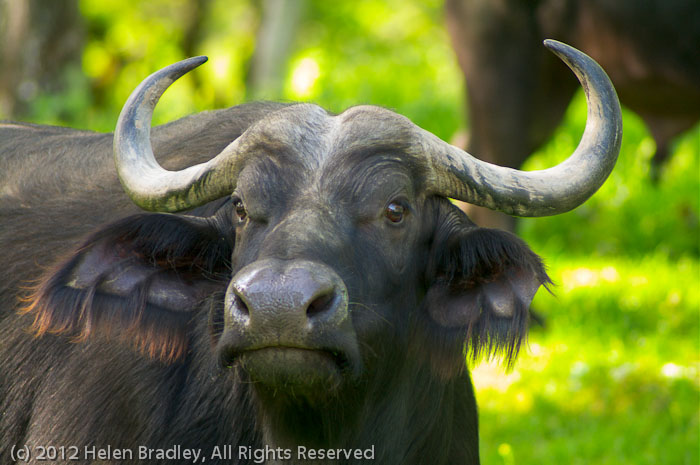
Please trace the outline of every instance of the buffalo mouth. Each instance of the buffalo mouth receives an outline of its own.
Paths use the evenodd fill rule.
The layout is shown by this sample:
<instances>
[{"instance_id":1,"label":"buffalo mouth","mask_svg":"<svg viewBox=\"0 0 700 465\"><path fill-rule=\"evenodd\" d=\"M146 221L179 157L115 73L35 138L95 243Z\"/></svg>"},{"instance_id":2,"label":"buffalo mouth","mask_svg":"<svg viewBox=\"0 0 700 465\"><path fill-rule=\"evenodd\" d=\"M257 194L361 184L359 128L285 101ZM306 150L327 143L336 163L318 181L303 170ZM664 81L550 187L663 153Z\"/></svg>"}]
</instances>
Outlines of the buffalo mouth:
<instances>
[{"instance_id":1,"label":"buffalo mouth","mask_svg":"<svg viewBox=\"0 0 700 465\"><path fill-rule=\"evenodd\" d=\"M351 370L352 363L345 351L338 349L283 345L267 345L238 349L231 347L223 349L220 356L222 365L227 367L238 363L250 376L252 381L271 386L302 386L322 385L330 387L340 384L342 380Z\"/></svg>"}]
</instances>

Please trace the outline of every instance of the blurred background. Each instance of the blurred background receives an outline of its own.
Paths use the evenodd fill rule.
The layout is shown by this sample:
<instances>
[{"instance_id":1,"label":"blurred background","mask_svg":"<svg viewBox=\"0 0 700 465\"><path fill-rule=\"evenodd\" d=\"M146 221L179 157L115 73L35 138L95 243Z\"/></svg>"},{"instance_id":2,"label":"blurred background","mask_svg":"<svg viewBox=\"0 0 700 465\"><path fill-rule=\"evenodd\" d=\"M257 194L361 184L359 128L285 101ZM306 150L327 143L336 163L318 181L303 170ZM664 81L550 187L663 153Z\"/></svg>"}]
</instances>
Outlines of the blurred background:
<instances>
[{"instance_id":1,"label":"blurred background","mask_svg":"<svg viewBox=\"0 0 700 465\"><path fill-rule=\"evenodd\" d=\"M650 160L656 150L655 141L640 117L625 108L622 148L618 164L604 187L582 207L561 216L519 220L516 231L544 258L555 284L553 295L540 291L533 304L545 321L531 330L529 343L512 371L506 372L497 361L483 362L472 369L480 411L482 458L484 464L695 464L700 462L700 128L697 124L672 142L669 159L652 181ZM121 107L133 88L151 72L191 55L209 55L209 62L182 79L165 94L155 113L156 125L197 111L225 107L252 100L313 101L336 113L356 104L375 104L391 108L444 139L458 141L480 115L467 115L464 79L446 29L442 0L404 0L333 2L322 0L149 0L0 0L0 118L69 126L100 131L112 131ZM575 150L585 123L586 101L578 91L553 136L525 162L524 169L540 169L556 164Z\"/></svg>"}]
</instances>

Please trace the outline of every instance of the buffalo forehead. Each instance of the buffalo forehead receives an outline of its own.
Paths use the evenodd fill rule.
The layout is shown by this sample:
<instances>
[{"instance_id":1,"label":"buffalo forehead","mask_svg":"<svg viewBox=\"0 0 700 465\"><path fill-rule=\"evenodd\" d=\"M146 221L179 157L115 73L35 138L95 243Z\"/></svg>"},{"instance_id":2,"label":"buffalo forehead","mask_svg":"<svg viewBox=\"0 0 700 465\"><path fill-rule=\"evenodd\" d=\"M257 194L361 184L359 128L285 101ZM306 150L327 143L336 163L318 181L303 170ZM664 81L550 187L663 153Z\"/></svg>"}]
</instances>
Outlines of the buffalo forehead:
<instances>
[{"instance_id":1,"label":"buffalo forehead","mask_svg":"<svg viewBox=\"0 0 700 465\"><path fill-rule=\"evenodd\" d=\"M379 146L408 151L415 133L415 126L406 118L382 107L368 106L353 107L338 115L331 115L319 106L311 104L298 104L277 111L260 121L251 128L246 136L270 147L277 147L280 152L292 150L302 162L318 165L330 158L359 150L375 148Z\"/></svg>"},{"instance_id":2,"label":"buffalo forehead","mask_svg":"<svg viewBox=\"0 0 700 465\"><path fill-rule=\"evenodd\" d=\"M277 153L293 153L299 161L308 166L316 166L329 151L329 135L333 132L336 122L324 109L312 104L300 104L284 108L273 113L257 123L248 130L244 137L251 139L260 145L273 150L270 155Z\"/></svg>"},{"instance_id":3,"label":"buffalo forehead","mask_svg":"<svg viewBox=\"0 0 700 465\"><path fill-rule=\"evenodd\" d=\"M410 143L415 133L416 126L406 117L384 108L370 105L363 105L350 108L336 117L340 122L342 130L338 135L339 141L362 143L363 141L367 144L372 145L378 141L395 143L400 146Z\"/></svg>"}]
</instances>

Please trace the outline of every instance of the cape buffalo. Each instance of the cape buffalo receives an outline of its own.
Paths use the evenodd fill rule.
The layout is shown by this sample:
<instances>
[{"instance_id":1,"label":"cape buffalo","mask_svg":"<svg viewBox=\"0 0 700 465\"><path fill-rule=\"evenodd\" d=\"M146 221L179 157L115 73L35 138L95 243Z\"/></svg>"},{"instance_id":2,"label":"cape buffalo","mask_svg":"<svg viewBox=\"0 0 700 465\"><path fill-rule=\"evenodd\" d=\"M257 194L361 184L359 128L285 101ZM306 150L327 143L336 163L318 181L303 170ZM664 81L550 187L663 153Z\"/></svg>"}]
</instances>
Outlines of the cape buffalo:
<instances>
[{"instance_id":1,"label":"cape buffalo","mask_svg":"<svg viewBox=\"0 0 700 465\"><path fill-rule=\"evenodd\" d=\"M416 126L406 118L380 107L357 106L335 116L312 104L257 103L197 114L150 130L151 114L160 96L174 80L206 60L201 57L181 61L148 77L126 102L113 135L17 123L0 125L0 243L4 269L0 283L0 463L254 463L314 463L479 464L476 405L463 351L477 357L500 353L512 363L527 329L528 306L537 289L549 281L539 257L511 233L477 227L447 199L455 198L518 215L552 215L577 207L598 189L614 166L620 144L621 120L615 91L601 68L585 55L559 42L546 45L570 65L587 91L589 118L580 146L568 160L548 170L527 173L483 163ZM133 203L154 213L139 213ZM116 169L111 164L112 143Z\"/></svg>"},{"instance_id":2,"label":"cape buffalo","mask_svg":"<svg viewBox=\"0 0 700 465\"><path fill-rule=\"evenodd\" d=\"M445 0L445 17L455 52L466 81L470 131L467 150L492 163L517 168L550 137L559 124L578 85L565 67L542 49L539 42L546 37L556 37L586 52L606 69L619 94L621 102L643 119L656 142L657 149L651 165L652 177L658 177L660 165L668 157L671 140L700 121L700 3L696 0L551 0L539 1L499 0ZM469 209L472 219L481 225L514 230L512 217L481 209Z\"/></svg>"}]
</instances>

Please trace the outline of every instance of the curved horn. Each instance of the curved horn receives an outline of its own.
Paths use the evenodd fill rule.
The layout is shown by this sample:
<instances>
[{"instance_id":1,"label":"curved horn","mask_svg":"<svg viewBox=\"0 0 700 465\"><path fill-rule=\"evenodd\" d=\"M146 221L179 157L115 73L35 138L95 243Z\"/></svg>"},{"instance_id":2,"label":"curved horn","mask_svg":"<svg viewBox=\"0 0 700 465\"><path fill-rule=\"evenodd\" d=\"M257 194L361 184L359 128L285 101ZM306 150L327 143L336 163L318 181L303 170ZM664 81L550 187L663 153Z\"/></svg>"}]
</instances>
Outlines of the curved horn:
<instances>
[{"instance_id":1,"label":"curved horn","mask_svg":"<svg viewBox=\"0 0 700 465\"><path fill-rule=\"evenodd\" d=\"M177 171L168 171L161 167L155 159L150 142L150 127L154 108L163 93L174 81L206 61L207 57L200 56L184 60L162 69L146 78L132 93L120 113L114 136L113 149L118 175L124 189L134 203L146 210L172 212L184 210L230 194L235 187L236 179L241 161L235 152L240 152L238 143L234 141L212 160Z\"/></svg>"},{"instance_id":2,"label":"curved horn","mask_svg":"<svg viewBox=\"0 0 700 465\"><path fill-rule=\"evenodd\" d=\"M424 149L431 159L435 177L432 182L435 193L517 216L545 216L559 214L575 208L587 200L604 182L614 167L620 148L622 129L620 107L615 90L606 74L596 62L581 52L563 43L545 39L544 44L558 56L572 69L584 88L588 107L586 127L579 145L570 157L555 167L539 171L526 172L486 163L424 131L421 137Z\"/></svg>"}]
</instances>

